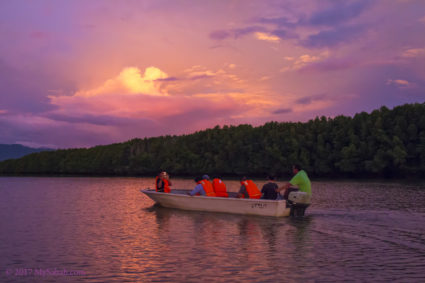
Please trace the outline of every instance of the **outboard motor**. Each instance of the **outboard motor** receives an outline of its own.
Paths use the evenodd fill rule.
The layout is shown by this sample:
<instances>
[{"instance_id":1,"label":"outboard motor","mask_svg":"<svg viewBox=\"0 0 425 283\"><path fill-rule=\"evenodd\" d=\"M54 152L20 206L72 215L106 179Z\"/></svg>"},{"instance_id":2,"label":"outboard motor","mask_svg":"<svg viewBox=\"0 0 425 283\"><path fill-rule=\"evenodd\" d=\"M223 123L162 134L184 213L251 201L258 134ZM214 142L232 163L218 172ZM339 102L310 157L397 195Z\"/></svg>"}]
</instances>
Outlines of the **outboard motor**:
<instances>
[{"instance_id":1,"label":"outboard motor","mask_svg":"<svg viewBox=\"0 0 425 283\"><path fill-rule=\"evenodd\" d=\"M306 208L310 205L311 197L311 196L304 192L296 191L294 191L289 193L287 202L287 206L291 207L290 215L296 217L300 217L304 216Z\"/></svg>"}]
</instances>

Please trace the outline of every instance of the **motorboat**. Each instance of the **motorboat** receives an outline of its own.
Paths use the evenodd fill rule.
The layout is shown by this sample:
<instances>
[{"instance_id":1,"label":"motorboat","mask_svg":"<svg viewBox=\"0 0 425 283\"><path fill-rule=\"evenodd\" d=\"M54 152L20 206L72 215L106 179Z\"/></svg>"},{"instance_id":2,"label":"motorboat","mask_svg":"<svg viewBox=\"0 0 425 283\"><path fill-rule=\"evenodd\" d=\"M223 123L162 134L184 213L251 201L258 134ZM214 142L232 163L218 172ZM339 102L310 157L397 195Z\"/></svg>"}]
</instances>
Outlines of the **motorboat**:
<instances>
[{"instance_id":1,"label":"motorboat","mask_svg":"<svg viewBox=\"0 0 425 283\"><path fill-rule=\"evenodd\" d=\"M175 208L185 210L202 211L226 213L249 215L270 216L278 217L293 216L303 216L307 207L310 205L310 196L304 192L295 191L290 193L287 200L245 199L247 198L236 198L236 193L229 192L229 197L189 196L190 190L178 189L173 189L170 193L158 192L152 189L146 189L141 191L159 205L168 208Z\"/></svg>"}]
</instances>

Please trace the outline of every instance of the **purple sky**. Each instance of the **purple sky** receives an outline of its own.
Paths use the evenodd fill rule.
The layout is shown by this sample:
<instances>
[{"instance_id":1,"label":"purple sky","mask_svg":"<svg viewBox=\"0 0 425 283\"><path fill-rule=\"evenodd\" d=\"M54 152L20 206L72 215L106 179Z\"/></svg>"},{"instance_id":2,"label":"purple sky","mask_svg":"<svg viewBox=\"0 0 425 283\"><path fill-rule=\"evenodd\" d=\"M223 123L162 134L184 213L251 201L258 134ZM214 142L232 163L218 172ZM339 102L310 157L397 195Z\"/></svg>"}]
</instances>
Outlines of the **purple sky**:
<instances>
[{"instance_id":1,"label":"purple sky","mask_svg":"<svg viewBox=\"0 0 425 283\"><path fill-rule=\"evenodd\" d=\"M242 123L260 125L268 121L306 121L322 115L332 117L340 114L349 115L378 108L425 101L425 0L334 0L236 1L227 0L201 1L158 0L140 1L75 0L71 1L15 1L0 1L0 143L19 143L31 146L45 146L61 148L91 146L160 135L189 133L218 125L236 125Z\"/></svg>"}]
</instances>

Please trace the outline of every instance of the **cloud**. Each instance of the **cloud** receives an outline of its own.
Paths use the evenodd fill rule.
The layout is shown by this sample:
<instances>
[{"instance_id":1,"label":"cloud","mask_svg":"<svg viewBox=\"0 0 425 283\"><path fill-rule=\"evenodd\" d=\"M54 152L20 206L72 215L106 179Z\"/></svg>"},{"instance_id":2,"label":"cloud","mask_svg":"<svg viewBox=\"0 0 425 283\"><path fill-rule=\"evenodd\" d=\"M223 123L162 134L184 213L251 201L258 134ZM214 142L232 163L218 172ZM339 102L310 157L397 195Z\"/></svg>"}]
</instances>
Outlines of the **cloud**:
<instances>
[{"instance_id":1,"label":"cloud","mask_svg":"<svg viewBox=\"0 0 425 283\"><path fill-rule=\"evenodd\" d=\"M309 112L317 114L317 111L321 111L324 109L328 109L334 106L350 100L354 97L348 94L334 94L322 93L324 94L307 95L303 96L301 95L292 102L292 108L295 113L305 113Z\"/></svg>"},{"instance_id":2,"label":"cloud","mask_svg":"<svg viewBox=\"0 0 425 283\"><path fill-rule=\"evenodd\" d=\"M320 95L307 96L300 98L295 101L296 104L301 105L308 105L313 103L314 102L327 100L328 98L326 94L318 94Z\"/></svg>"},{"instance_id":3,"label":"cloud","mask_svg":"<svg viewBox=\"0 0 425 283\"><path fill-rule=\"evenodd\" d=\"M402 57L408 58L412 58L421 57L425 56L425 48L415 48L413 49L408 49L403 52Z\"/></svg>"},{"instance_id":4,"label":"cloud","mask_svg":"<svg viewBox=\"0 0 425 283\"><path fill-rule=\"evenodd\" d=\"M41 68L40 69L24 68L20 68L14 67L0 58L0 87L1 91L0 98L0 108L12 112L19 112L19 111L32 113L45 111L52 108L52 106L48 104L48 100L45 96L48 88L60 85L64 88L69 87L69 82L66 83L59 78L56 74L46 74L45 69Z\"/></svg>"},{"instance_id":5,"label":"cloud","mask_svg":"<svg viewBox=\"0 0 425 283\"><path fill-rule=\"evenodd\" d=\"M154 81L157 81L162 82L177 81L180 79L176 77L168 77L166 78L161 78Z\"/></svg>"},{"instance_id":6,"label":"cloud","mask_svg":"<svg viewBox=\"0 0 425 283\"><path fill-rule=\"evenodd\" d=\"M358 110L367 111L386 103L394 105L424 100L423 52L424 45L423 28L423 4L418 0L405 4L388 1L364 0L290 0L286 1L254 1L248 4L242 1L212 1L207 10L200 1L182 3L170 2L145 5L141 4L118 5L112 4L68 4L70 13L62 13L63 5L46 5L34 3L24 14L20 4L10 4L14 9L0 9L8 15L0 25L4 28L3 41L10 43L1 45L0 74L0 120L16 113L26 114L10 120L0 128L0 139L9 131L17 133L13 141L33 141L41 143L95 144L123 140L128 137L176 134L211 126L224 121L243 122L254 124L276 118L274 111L281 112L280 119L304 120L331 111L348 115ZM324 98L317 97L317 91L329 94ZM185 72L184 69L197 64L202 65ZM138 12L143 11L143 17L137 17ZM142 69L138 62L146 62ZM281 68L289 73L278 73ZM328 49L329 55L320 52ZM351 93L356 98L346 98ZM282 113L291 109L290 115Z\"/></svg>"},{"instance_id":7,"label":"cloud","mask_svg":"<svg viewBox=\"0 0 425 283\"><path fill-rule=\"evenodd\" d=\"M332 47L344 42L348 42L359 35L365 30L364 26L353 23L353 20L358 17L372 5L373 1L367 0L359 1L338 1L330 2L321 9L311 12L309 16L299 12L292 20L287 17L262 17L254 21L257 25L234 29L213 30L209 35L211 39L219 41L231 38L236 39L250 34L254 34L256 39L272 42L278 42L285 39L298 39L298 44L305 47L312 48L317 48ZM310 31L310 35L306 35L306 29L308 34ZM312 29L316 32L311 34ZM271 29L270 25L275 27Z\"/></svg>"},{"instance_id":8,"label":"cloud","mask_svg":"<svg viewBox=\"0 0 425 283\"><path fill-rule=\"evenodd\" d=\"M108 80L102 85L94 89L86 90L82 90L76 93L75 96L86 97L90 97L108 94L117 94L115 93L131 95L140 94L160 96L167 94L160 91L158 80L163 80L168 78L168 75L156 67L150 67L146 68L144 73L142 76L140 69L133 67L124 68L117 77ZM53 96L48 96L53 100L56 98Z\"/></svg>"},{"instance_id":9,"label":"cloud","mask_svg":"<svg viewBox=\"0 0 425 283\"><path fill-rule=\"evenodd\" d=\"M199 65L196 65L183 71L185 72L187 80L188 79L192 79L198 77L214 77L220 74L222 74L226 72L220 68L218 71L213 71L208 69L204 67ZM228 66L231 68L235 66L233 65L232 67Z\"/></svg>"},{"instance_id":10,"label":"cloud","mask_svg":"<svg viewBox=\"0 0 425 283\"><path fill-rule=\"evenodd\" d=\"M323 52L317 55L312 55L306 54L302 55L297 58L291 57L285 57L285 59L290 64L282 68L281 68L280 72L284 72L289 71L298 70L310 64L318 62L324 59L328 56L328 52Z\"/></svg>"},{"instance_id":11,"label":"cloud","mask_svg":"<svg viewBox=\"0 0 425 283\"><path fill-rule=\"evenodd\" d=\"M230 65L225 64L224 68L216 70L207 68L202 66L193 66L183 71L183 73L179 75L179 80L172 82L166 82L161 86L166 92L175 96L190 96L202 94L209 94L213 93L224 94L240 92L244 92L247 82L239 77L239 76L233 73L237 65L231 64Z\"/></svg>"},{"instance_id":12,"label":"cloud","mask_svg":"<svg viewBox=\"0 0 425 283\"><path fill-rule=\"evenodd\" d=\"M191 71L188 75L188 79L191 80L195 80L209 78L215 77L217 74L217 73L210 70L193 70L195 71Z\"/></svg>"},{"instance_id":13,"label":"cloud","mask_svg":"<svg viewBox=\"0 0 425 283\"><path fill-rule=\"evenodd\" d=\"M355 63L357 62L351 61L348 59L337 59L331 58L333 59L326 59L328 60L314 62L308 65L303 66L300 71L307 72L326 72L344 70L352 68L358 65Z\"/></svg>"},{"instance_id":14,"label":"cloud","mask_svg":"<svg viewBox=\"0 0 425 283\"><path fill-rule=\"evenodd\" d=\"M54 113L48 113L43 116L52 120L76 124L89 124L103 126L122 126L132 122L132 118L128 117L121 117L111 116L99 114L98 115L90 114L73 115L70 113L64 114Z\"/></svg>"},{"instance_id":15,"label":"cloud","mask_svg":"<svg viewBox=\"0 0 425 283\"><path fill-rule=\"evenodd\" d=\"M334 26L343 24L352 19L357 17L371 5L372 1L368 0L363 0L359 1L351 2L347 1L336 1L331 4L334 4L330 7L312 14L308 20L306 24L312 25L317 26L315 25Z\"/></svg>"},{"instance_id":16,"label":"cloud","mask_svg":"<svg viewBox=\"0 0 425 283\"><path fill-rule=\"evenodd\" d=\"M300 23L299 19L295 20L290 20L286 17L272 17L266 18L268 17L263 17L259 19L258 22L264 24L269 24L274 25L279 27L283 27L294 28Z\"/></svg>"},{"instance_id":17,"label":"cloud","mask_svg":"<svg viewBox=\"0 0 425 283\"><path fill-rule=\"evenodd\" d=\"M311 63L316 62L322 59L318 56L313 56L306 54L301 56L300 56L296 62L295 61L295 66L297 69L300 68L305 65Z\"/></svg>"},{"instance_id":18,"label":"cloud","mask_svg":"<svg viewBox=\"0 0 425 283\"><path fill-rule=\"evenodd\" d=\"M280 17L260 18L257 22L263 24L271 25L277 28L270 33L282 39L295 38L299 39L298 44L305 47L312 48L332 47L342 43L350 41L352 38L357 36L365 30L364 26L353 23L354 19L356 19L372 5L374 1L366 0L359 1L331 1L321 9L311 12L309 15L304 12L296 14L290 20L287 16ZM306 30L316 30L315 33L305 36Z\"/></svg>"},{"instance_id":19,"label":"cloud","mask_svg":"<svg viewBox=\"0 0 425 283\"><path fill-rule=\"evenodd\" d=\"M277 30L272 30L271 33L272 34L283 40L286 39L298 39L299 37L300 36L293 31L290 31L282 29L275 29Z\"/></svg>"},{"instance_id":20,"label":"cloud","mask_svg":"<svg viewBox=\"0 0 425 283\"><path fill-rule=\"evenodd\" d=\"M400 88L406 88L412 86L412 82L411 84L409 81L401 79L388 79L386 83L387 85L391 85L396 86Z\"/></svg>"},{"instance_id":21,"label":"cloud","mask_svg":"<svg viewBox=\"0 0 425 283\"><path fill-rule=\"evenodd\" d=\"M346 26L338 27L334 29L321 31L315 34L308 36L307 38L300 41L301 45L308 48L318 48L333 47L343 43L349 42L355 40L360 35L364 32L365 28L364 26L357 25L355 26Z\"/></svg>"},{"instance_id":22,"label":"cloud","mask_svg":"<svg viewBox=\"0 0 425 283\"><path fill-rule=\"evenodd\" d=\"M272 42L279 42L280 40L281 39L277 36L270 34L262 32L257 32L256 31L255 36L257 39Z\"/></svg>"},{"instance_id":23,"label":"cloud","mask_svg":"<svg viewBox=\"0 0 425 283\"><path fill-rule=\"evenodd\" d=\"M210 33L210 38L219 41L231 38L236 39L240 38L249 34L254 34L256 39L272 42L277 42L288 39L297 39L297 44L309 48L318 48L333 47L353 40L365 30L365 25L356 24L354 20L364 13L369 8L373 5L373 1L367 0L359 1L333 1L329 2L320 9L306 14L306 12L299 12L294 14L291 19L286 16L280 17L261 17L253 22L259 24L236 29L230 29L216 30Z\"/></svg>"},{"instance_id":24,"label":"cloud","mask_svg":"<svg viewBox=\"0 0 425 283\"><path fill-rule=\"evenodd\" d=\"M293 32L289 32L283 29L270 30L264 27L258 26L249 26L244 28L223 30L217 30L210 33L209 37L214 40L220 41L231 38L232 39L238 39L248 35L253 34L256 39L265 41L274 42L278 42L282 39L289 39L298 38L297 34Z\"/></svg>"},{"instance_id":25,"label":"cloud","mask_svg":"<svg viewBox=\"0 0 425 283\"><path fill-rule=\"evenodd\" d=\"M37 115L17 113L5 116L0 116L0 128L4 129L0 138L2 143L15 143L44 146L54 148L81 147L91 146L101 144L107 144L120 141L124 138L131 137L130 133L123 133L123 130L117 131L112 127L101 125L95 125L87 123L72 123L55 120ZM132 123L133 131L133 138L137 129ZM124 127L119 128L124 130Z\"/></svg>"},{"instance_id":26,"label":"cloud","mask_svg":"<svg viewBox=\"0 0 425 283\"><path fill-rule=\"evenodd\" d=\"M57 106L57 110L49 112L52 117L58 118L68 116L68 122L79 122L78 119L84 120L83 117L95 124L99 124L99 121L104 121L106 117L110 116L119 117L135 117L142 113L153 113L160 110L165 107L159 103L169 95L166 90L162 88L162 84L168 83L162 80L169 78L166 73L155 67L150 67L146 68L142 76L140 69L133 67L126 67L116 77L108 80L98 87L90 89L76 91L72 96L62 95L49 95L50 104ZM153 103L157 103L155 110ZM95 122L92 116L97 117ZM77 119L76 117L82 117Z\"/></svg>"},{"instance_id":27,"label":"cloud","mask_svg":"<svg viewBox=\"0 0 425 283\"><path fill-rule=\"evenodd\" d=\"M3 109L0 109L0 115L3 114L9 113L8 112L8 111Z\"/></svg>"},{"instance_id":28,"label":"cloud","mask_svg":"<svg viewBox=\"0 0 425 283\"><path fill-rule=\"evenodd\" d=\"M221 30L217 30L213 31L208 35L211 39L220 41L226 39L230 38L237 39L247 35L256 33L257 32L264 32L268 31L263 27L259 26L249 26L247 27L235 29Z\"/></svg>"},{"instance_id":29,"label":"cloud","mask_svg":"<svg viewBox=\"0 0 425 283\"><path fill-rule=\"evenodd\" d=\"M216 31L212 31L209 35L210 38L214 40L223 40L228 38L232 36L231 32L227 30L214 30Z\"/></svg>"},{"instance_id":30,"label":"cloud","mask_svg":"<svg viewBox=\"0 0 425 283\"><path fill-rule=\"evenodd\" d=\"M101 86L86 90L80 90L69 96L60 94L48 96L52 104L58 108L43 115L48 119L68 124L89 125L100 128L108 128L113 132L118 132L137 121L147 125L154 125L163 130L168 127L168 123L175 123L174 133L180 133L189 129L195 130L194 125L208 126L212 122L244 116L259 112L252 109L260 109L268 103L266 99L254 94L244 93L244 89L236 89L233 85L242 83L239 77L221 69L213 71L200 66L193 66L183 72L179 79L167 80L169 76L159 68L149 67L145 71L143 76L138 68L126 68L116 77L105 82Z\"/></svg>"},{"instance_id":31,"label":"cloud","mask_svg":"<svg viewBox=\"0 0 425 283\"><path fill-rule=\"evenodd\" d=\"M297 13L292 12L291 19L289 16L275 17L262 17L256 22L264 24L274 25L277 27L294 29L300 27L324 26L329 27L333 27L346 24L351 20L357 18L373 4L373 1L367 0L358 0L356 1L329 1L327 5L322 5L323 8L312 12L309 15L304 11Z\"/></svg>"},{"instance_id":32,"label":"cloud","mask_svg":"<svg viewBox=\"0 0 425 283\"><path fill-rule=\"evenodd\" d=\"M284 114L292 112L292 109L290 108L280 108L282 109L278 109L272 112L274 114Z\"/></svg>"}]
</instances>

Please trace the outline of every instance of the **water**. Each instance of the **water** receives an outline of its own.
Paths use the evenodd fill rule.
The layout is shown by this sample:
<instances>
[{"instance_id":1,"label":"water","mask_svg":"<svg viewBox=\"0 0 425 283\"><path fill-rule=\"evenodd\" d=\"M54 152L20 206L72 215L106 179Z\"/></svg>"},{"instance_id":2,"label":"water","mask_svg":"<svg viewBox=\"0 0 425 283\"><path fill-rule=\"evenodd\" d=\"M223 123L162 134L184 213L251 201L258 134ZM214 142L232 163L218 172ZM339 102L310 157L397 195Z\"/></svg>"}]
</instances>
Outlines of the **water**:
<instances>
[{"instance_id":1,"label":"water","mask_svg":"<svg viewBox=\"0 0 425 283\"><path fill-rule=\"evenodd\" d=\"M425 282L425 187L386 183L313 182L313 203L303 219L259 217L184 211L154 207L152 201L138 191L154 184L152 179L129 178L16 178L2 177L0 183L0 282L142 282L175 281L194 282L215 281L238 282L242 281L259 282L336 282L340 281L363 282ZM174 180L174 188L190 188L194 186L193 180ZM228 181L231 192L238 189L237 181ZM54 273L55 269L73 273Z\"/></svg>"}]
</instances>

